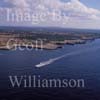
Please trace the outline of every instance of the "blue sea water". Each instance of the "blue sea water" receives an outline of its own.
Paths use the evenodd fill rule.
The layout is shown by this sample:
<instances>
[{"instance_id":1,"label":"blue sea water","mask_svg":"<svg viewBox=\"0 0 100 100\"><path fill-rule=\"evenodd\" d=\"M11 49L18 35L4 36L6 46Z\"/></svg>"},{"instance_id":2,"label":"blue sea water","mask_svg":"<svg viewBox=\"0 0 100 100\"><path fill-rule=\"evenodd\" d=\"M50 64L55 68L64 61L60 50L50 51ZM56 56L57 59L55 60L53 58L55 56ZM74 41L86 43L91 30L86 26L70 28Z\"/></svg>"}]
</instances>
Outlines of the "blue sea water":
<instances>
[{"instance_id":1,"label":"blue sea water","mask_svg":"<svg viewBox=\"0 0 100 100\"><path fill-rule=\"evenodd\" d=\"M0 89L9 89L9 81L8 76L11 75L19 75L17 76L24 75L40 75L41 77L50 78L59 78L64 79L62 78L71 79L84 79L85 81L85 89L90 89L94 91L99 91L100 89L100 40L98 39L96 40L85 44L69 45L65 45L62 49L52 50L46 50L40 51L42 50L37 50L37 51L33 49L32 51L26 51L28 50L20 51L21 50L12 51L0 50ZM67 56L52 63L46 66L40 68L36 68L35 65L40 63L41 62L48 60L52 58L58 57L63 55L71 53L75 53L76 52L80 52L78 53ZM95 100L97 99L92 99ZM86 100L85 98L84 100ZM98 98L97 100L99 100Z\"/></svg>"}]
</instances>

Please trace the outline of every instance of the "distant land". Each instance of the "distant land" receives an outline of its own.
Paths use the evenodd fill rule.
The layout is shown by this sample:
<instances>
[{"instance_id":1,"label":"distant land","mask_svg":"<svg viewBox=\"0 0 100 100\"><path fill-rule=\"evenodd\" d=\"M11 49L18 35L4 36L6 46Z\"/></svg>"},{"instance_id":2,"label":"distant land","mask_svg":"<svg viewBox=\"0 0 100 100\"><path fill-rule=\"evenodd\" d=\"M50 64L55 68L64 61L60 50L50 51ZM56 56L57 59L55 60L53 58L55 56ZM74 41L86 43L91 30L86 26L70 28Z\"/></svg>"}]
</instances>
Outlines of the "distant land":
<instances>
[{"instance_id":1,"label":"distant land","mask_svg":"<svg viewBox=\"0 0 100 100\"><path fill-rule=\"evenodd\" d=\"M15 26L9 26L11 27L7 26L0 26L0 31L3 30L1 31L6 30L4 31L8 30L6 31L11 31L12 29L16 31L19 31L17 30L22 31L33 31L33 30L38 32L43 31L47 32L45 31L49 32L47 31L52 32L68 32L75 33L73 32L81 33L79 32L90 33L100 33L100 29L84 29L72 28L68 28L54 27L29 27Z\"/></svg>"},{"instance_id":2,"label":"distant land","mask_svg":"<svg viewBox=\"0 0 100 100\"><path fill-rule=\"evenodd\" d=\"M38 44L37 48L47 49L49 50L53 50L58 48L62 48L65 44L69 45L82 44L86 43L88 41L92 41L98 38L100 38L100 30L96 30L80 29L72 29L60 28L54 27L56 28L48 27L2 27L4 26L0 27L0 49L13 49L13 43L16 41L11 41L10 46L12 48L7 48L7 42L11 39L18 41L15 43L23 47L25 47L25 44L29 45L30 47L35 48L35 41L38 40L42 40L43 42L41 47L41 43ZM28 44L30 44L31 42L32 46Z\"/></svg>"}]
</instances>

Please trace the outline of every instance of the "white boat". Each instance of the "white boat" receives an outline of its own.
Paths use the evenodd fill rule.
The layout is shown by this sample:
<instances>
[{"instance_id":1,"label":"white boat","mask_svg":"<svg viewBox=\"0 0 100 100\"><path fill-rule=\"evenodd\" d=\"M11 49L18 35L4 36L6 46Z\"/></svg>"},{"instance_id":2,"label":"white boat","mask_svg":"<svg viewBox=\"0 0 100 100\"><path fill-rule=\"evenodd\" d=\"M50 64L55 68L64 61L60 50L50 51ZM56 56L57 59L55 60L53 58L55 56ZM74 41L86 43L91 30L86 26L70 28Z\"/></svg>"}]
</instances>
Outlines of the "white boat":
<instances>
[{"instance_id":1,"label":"white boat","mask_svg":"<svg viewBox=\"0 0 100 100\"><path fill-rule=\"evenodd\" d=\"M64 57L65 55L62 56L50 59L47 61L41 62L38 64L34 66L38 68L39 68L50 64Z\"/></svg>"},{"instance_id":2,"label":"white boat","mask_svg":"<svg viewBox=\"0 0 100 100\"><path fill-rule=\"evenodd\" d=\"M45 66L50 64L55 60L51 59L50 60L43 62L39 62L41 63L34 66L37 67L37 68Z\"/></svg>"},{"instance_id":3,"label":"white boat","mask_svg":"<svg viewBox=\"0 0 100 100\"><path fill-rule=\"evenodd\" d=\"M68 53L64 55L54 58L48 60L48 61L41 62L38 64L34 66L38 68L39 68L50 64L56 61L68 56L80 54L81 53L85 51L75 51L77 52ZM86 50L85 52L87 52Z\"/></svg>"}]
</instances>

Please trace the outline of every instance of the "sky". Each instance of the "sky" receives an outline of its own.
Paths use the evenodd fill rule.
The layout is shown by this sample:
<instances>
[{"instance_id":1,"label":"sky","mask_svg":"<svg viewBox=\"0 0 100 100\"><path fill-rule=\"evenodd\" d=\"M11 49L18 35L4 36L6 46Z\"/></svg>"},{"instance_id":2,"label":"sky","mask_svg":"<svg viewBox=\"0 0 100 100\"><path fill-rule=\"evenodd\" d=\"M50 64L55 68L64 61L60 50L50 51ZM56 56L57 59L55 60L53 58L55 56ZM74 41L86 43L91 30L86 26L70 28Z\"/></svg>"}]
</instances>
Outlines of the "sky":
<instances>
[{"instance_id":1,"label":"sky","mask_svg":"<svg viewBox=\"0 0 100 100\"><path fill-rule=\"evenodd\" d=\"M100 29L100 8L99 3L100 5L100 0L0 0L0 26L28 26L32 27L36 26L49 27L58 27L71 28L96 29ZM15 17L12 17L13 16ZM21 17L18 17L19 16ZM18 19L19 18L21 19Z\"/></svg>"}]
</instances>

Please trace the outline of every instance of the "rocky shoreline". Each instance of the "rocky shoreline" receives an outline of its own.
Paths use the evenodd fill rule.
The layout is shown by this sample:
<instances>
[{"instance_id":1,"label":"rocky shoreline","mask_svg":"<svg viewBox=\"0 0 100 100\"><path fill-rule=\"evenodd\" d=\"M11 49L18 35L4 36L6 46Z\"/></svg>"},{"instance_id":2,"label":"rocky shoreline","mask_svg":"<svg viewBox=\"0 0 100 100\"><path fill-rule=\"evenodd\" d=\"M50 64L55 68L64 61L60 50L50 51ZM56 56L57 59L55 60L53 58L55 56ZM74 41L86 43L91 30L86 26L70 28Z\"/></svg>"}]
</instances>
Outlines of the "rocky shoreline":
<instances>
[{"instance_id":1,"label":"rocky shoreline","mask_svg":"<svg viewBox=\"0 0 100 100\"><path fill-rule=\"evenodd\" d=\"M78 34L74 35L76 34L73 35L72 34L72 39L70 38L71 39L67 39L70 34L65 35L64 39L63 37L63 40L61 36L64 36L62 35L57 35L57 39L56 40L53 40L53 37L51 40L49 39L39 38L39 41L36 41L36 37L33 41L33 39L29 39L28 37L34 37L34 36L29 34L28 36L27 34L27 36L23 34L23 38L22 36L21 38L22 35L18 34L17 35L15 34L11 35L13 34L0 34L0 50L9 50L14 49L15 45L18 47L20 47L18 46L23 47L35 48L39 49L54 50L60 48L61 48L65 45L71 45L80 44L84 44L88 41L92 41L98 38L100 38L100 35L89 35L91 34L87 35L85 34L84 36L84 34L77 36L80 38L77 38L75 36ZM58 39L59 38L61 37L62 40L59 40ZM8 46L8 41L9 43L9 48L8 48L7 44ZM43 34L44 36L46 35L44 34ZM73 38L75 37L75 38L74 40ZM50 34L49 37L50 39ZM37 38L38 40L38 35ZM38 42L37 44L35 43ZM56 36L55 34L54 36ZM10 40L12 41L9 41Z\"/></svg>"}]
</instances>

